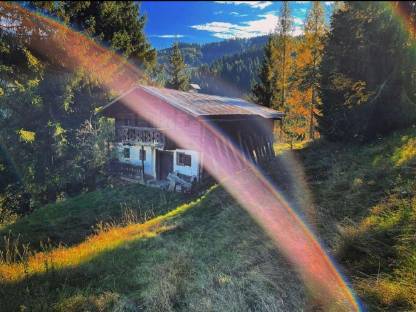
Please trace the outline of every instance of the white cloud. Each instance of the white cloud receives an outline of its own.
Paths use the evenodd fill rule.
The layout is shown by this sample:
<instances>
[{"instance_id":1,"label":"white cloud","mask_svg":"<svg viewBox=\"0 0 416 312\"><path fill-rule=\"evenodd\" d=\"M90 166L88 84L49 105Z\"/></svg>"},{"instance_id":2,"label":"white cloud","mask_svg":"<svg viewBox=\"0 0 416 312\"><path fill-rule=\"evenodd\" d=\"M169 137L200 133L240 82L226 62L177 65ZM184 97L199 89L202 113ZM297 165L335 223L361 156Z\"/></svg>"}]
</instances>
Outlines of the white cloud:
<instances>
[{"instance_id":1,"label":"white cloud","mask_svg":"<svg viewBox=\"0 0 416 312\"><path fill-rule=\"evenodd\" d=\"M243 14L233 11L234 12L230 12L230 15L238 16L242 17L249 16L247 14Z\"/></svg>"},{"instance_id":2,"label":"white cloud","mask_svg":"<svg viewBox=\"0 0 416 312\"><path fill-rule=\"evenodd\" d=\"M296 4L307 4L311 1L295 1Z\"/></svg>"},{"instance_id":3,"label":"white cloud","mask_svg":"<svg viewBox=\"0 0 416 312\"><path fill-rule=\"evenodd\" d=\"M297 17L293 17L293 24L296 26L300 26L304 24L304 20L301 18Z\"/></svg>"},{"instance_id":4,"label":"white cloud","mask_svg":"<svg viewBox=\"0 0 416 312\"><path fill-rule=\"evenodd\" d=\"M151 37L164 38L182 38L186 36L179 34L164 34L162 35L155 35Z\"/></svg>"},{"instance_id":5,"label":"white cloud","mask_svg":"<svg viewBox=\"0 0 416 312\"><path fill-rule=\"evenodd\" d=\"M225 4L241 5L241 4L250 6L252 8L256 8L263 9L273 4L273 2L271 1L215 1L216 3Z\"/></svg>"},{"instance_id":6,"label":"white cloud","mask_svg":"<svg viewBox=\"0 0 416 312\"><path fill-rule=\"evenodd\" d=\"M333 1L325 1L325 5L330 6L335 2Z\"/></svg>"},{"instance_id":7,"label":"white cloud","mask_svg":"<svg viewBox=\"0 0 416 312\"><path fill-rule=\"evenodd\" d=\"M264 35L268 35L274 31L278 22L278 16L271 14L266 14L262 15L258 15L261 19L243 22L239 24L235 24L227 22L212 22L204 24L190 26L190 27L198 30L211 32L213 36L219 38L223 39L240 38L249 38ZM292 35L298 35L302 33L303 29L299 23L295 25Z\"/></svg>"}]
</instances>

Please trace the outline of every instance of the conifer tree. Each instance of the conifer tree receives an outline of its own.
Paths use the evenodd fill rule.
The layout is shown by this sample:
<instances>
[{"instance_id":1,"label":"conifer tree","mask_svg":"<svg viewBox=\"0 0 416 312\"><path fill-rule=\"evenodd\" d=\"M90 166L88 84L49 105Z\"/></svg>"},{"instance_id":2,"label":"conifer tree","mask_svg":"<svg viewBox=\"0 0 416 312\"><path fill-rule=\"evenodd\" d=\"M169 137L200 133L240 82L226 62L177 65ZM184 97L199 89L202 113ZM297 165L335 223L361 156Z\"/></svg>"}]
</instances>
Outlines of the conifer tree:
<instances>
[{"instance_id":1,"label":"conifer tree","mask_svg":"<svg viewBox=\"0 0 416 312\"><path fill-rule=\"evenodd\" d=\"M416 101L414 82L414 74L416 67L415 42L411 40L411 34L403 29L400 23L391 12L389 5L398 5L395 3L385 4L377 2L346 2L344 7L333 14L331 24L331 31L326 42L321 67L321 88L322 106L320 104L319 131L331 140L342 140L365 141L386 134L394 129L408 125L416 120Z\"/></svg>"},{"instance_id":2,"label":"conifer tree","mask_svg":"<svg viewBox=\"0 0 416 312\"><path fill-rule=\"evenodd\" d=\"M183 59L178 43L174 43L171 56L170 57L170 62L168 70L170 76L170 80L168 82L167 87L178 90L185 91L189 90L189 77L186 71L186 66Z\"/></svg>"},{"instance_id":3,"label":"conifer tree","mask_svg":"<svg viewBox=\"0 0 416 312\"><path fill-rule=\"evenodd\" d=\"M303 48L309 57L306 59L302 69L302 86L304 90L310 89L311 93L309 113L309 138L314 140L315 120L314 116L316 113L316 106L320 101L318 93L320 78L320 74L319 70L323 52L323 42L325 34L325 22L324 9L320 1L315 1L313 3L306 20L304 32L304 41Z\"/></svg>"},{"instance_id":4,"label":"conifer tree","mask_svg":"<svg viewBox=\"0 0 416 312\"><path fill-rule=\"evenodd\" d=\"M274 55L275 43L276 39L274 34L271 34L268 39L267 43L264 48L264 58L261 67L259 75L259 82L255 84L252 90L253 97L255 102L259 104L264 106L273 108L276 104L275 105L276 100L275 77L275 64Z\"/></svg>"},{"instance_id":5,"label":"conifer tree","mask_svg":"<svg viewBox=\"0 0 416 312\"><path fill-rule=\"evenodd\" d=\"M85 187L88 176L97 176L97 167L88 166L81 156L86 150L78 144L76 133L87 119L97 123L95 109L108 101L106 90L88 76L87 71L76 66L66 55L64 45L57 40L50 40L55 36L62 36L62 33L41 19L35 20L29 11L22 10L15 4L9 3L0 6L0 16L7 16L11 24L0 27L0 109L8 114L0 114L0 131L1 145L6 147L9 158L18 160L15 170L19 175L24 192L31 194L31 205L38 205L55 200L61 194L81 191ZM86 35L116 51L143 68L155 63L156 51L148 44L143 30L146 17L140 14L139 6L134 2L63 1L49 2L26 2L24 6L38 12L52 16L69 26L75 28Z\"/></svg>"},{"instance_id":6,"label":"conifer tree","mask_svg":"<svg viewBox=\"0 0 416 312\"><path fill-rule=\"evenodd\" d=\"M280 11L278 28L277 31L277 42L275 51L276 55L276 87L279 93L278 106L279 110L286 110L286 101L289 77L290 77L291 62L290 58L291 58L292 47L291 45L292 19L289 5L289 1L283 1Z\"/></svg>"}]
</instances>

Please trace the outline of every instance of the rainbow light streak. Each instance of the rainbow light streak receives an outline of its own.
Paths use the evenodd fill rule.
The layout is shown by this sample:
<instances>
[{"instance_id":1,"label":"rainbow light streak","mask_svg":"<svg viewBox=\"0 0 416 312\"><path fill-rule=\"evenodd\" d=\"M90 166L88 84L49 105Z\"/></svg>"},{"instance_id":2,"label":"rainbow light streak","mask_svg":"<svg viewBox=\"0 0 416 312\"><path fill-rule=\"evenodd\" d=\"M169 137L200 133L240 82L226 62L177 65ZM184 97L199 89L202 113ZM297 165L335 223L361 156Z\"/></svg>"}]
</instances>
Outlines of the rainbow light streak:
<instances>
[{"instance_id":1,"label":"rainbow light streak","mask_svg":"<svg viewBox=\"0 0 416 312\"><path fill-rule=\"evenodd\" d=\"M410 1L389 1L389 2L382 3L391 11L393 16L398 19L401 24L403 28L402 30L406 33L408 33L413 40L416 38L416 26L414 18L416 18L416 5ZM414 17L411 15L414 14Z\"/></svg>"},{"instance_id":2,"label":"rainbow light streak","mask_svg":"<svg viewBox=\"0 0 416 312\"><path fill-rule=\"evenodd\" d=\"M244 154L231 143L214 126L203 120L195 119L206 134L204 141L195 141L188 129L177 125L167 132L167 136L183 148L201 151L204 155L204 168L223 185L226 189L250 214L268 234L283 254L289 259L304 281L315 300L327 310L340 311L361 311L360 304L313 233L295 212L281 194L264 176L257 167L246 158ZM23 28L23 33L29 29L43 29L51 35L47 38L38 33L38 40L31 40L32 47L39 52L54 57L67 70L84 70L93 79L105 86L109 91L121 94L136 84L139 79L143 79L141 72L121 57L102 47L86 37L51 19L31 12L15 4L0 3L1 23L8 19L18 17L17 28ZM123 99L124 104L157 127L164 128L178 117L192 118L161 100L157 100L150 94L141 89L135 89L136 91L128 93ZM140 105L136 104L140 98Z\"/></svg>"}]
</instances>

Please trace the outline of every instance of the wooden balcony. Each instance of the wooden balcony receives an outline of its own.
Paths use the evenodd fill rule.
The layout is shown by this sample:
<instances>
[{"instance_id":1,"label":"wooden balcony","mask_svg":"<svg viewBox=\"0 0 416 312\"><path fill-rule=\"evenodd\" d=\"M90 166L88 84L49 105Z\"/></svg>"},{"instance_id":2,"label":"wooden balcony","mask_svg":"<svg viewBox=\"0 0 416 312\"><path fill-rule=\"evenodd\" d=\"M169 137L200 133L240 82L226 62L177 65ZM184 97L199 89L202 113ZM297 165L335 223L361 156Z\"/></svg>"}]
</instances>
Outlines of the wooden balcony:
<instances>
[{"instance_id":1,"label":"wooden balcony","mask_svg":"<svg viewBox=\"0 0 416 312\"><path fill-rule=\"evenodd\" d=\"M165 145L166 141L165 135L158 129L154 128L139 127L131 126L116 126L116 141L122 143L134 144L155 146L156 147L163 149Z\"/></svg>"},{"instance_id":2,"label":"wooden balcony","mask_svg":"<svg viewBox=\"0 0 416 312\"><path fill-rule=\"evenodd\" d=\"M123 177L134 180L142 180L143 177L142 172L142 167L140 166L135 166L133 165L120 162L117 160L111 160L109 164L109 170L111 174L116 176Z\"/></svg>"}]
</instances>

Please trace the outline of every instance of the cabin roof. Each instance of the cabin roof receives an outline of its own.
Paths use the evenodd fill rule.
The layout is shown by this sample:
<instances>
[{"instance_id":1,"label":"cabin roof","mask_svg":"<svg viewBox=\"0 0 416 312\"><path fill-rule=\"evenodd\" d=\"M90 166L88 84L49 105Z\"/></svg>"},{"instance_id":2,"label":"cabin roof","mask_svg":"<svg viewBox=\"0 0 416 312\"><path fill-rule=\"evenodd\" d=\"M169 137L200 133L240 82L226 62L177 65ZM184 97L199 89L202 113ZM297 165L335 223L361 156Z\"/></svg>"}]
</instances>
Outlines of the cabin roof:
<instances>
[{"instance_id":1,"label":"cabin roof","mask_svg":"<svg viewBox=\"0 0 416 312\"><path fill-rule=\"evenodd\" d=\"M269 119L282 119L283 113L272 109L249 102L239 98L234 98L198 93L180 91L171 89L154 87L150 86L137 85L115 99L104 107L103 110L116 103L128 94L136 90L141 90L171 105L196 117L209 116L234 115L257 115ZM136 103L140 106L140 100Z\"/></svg>"}]
</instances>

